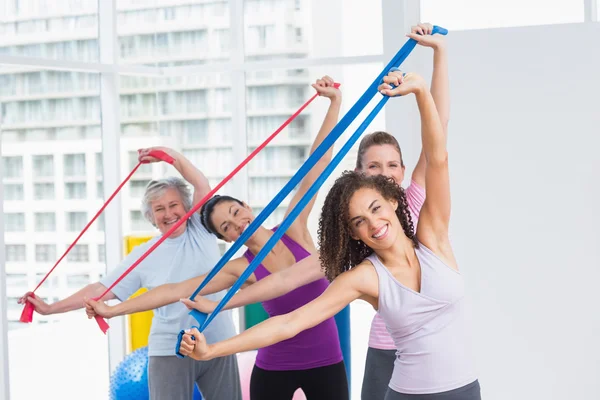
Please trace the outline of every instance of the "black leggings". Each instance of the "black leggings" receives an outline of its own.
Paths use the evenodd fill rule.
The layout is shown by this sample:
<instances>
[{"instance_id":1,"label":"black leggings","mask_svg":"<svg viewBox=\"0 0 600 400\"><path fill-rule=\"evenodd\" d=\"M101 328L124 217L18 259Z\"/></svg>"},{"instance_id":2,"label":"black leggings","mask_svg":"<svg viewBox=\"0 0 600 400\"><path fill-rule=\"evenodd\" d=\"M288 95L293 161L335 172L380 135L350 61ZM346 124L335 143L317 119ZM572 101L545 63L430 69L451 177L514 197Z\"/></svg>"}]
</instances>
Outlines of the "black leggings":
<instances>
[{"instance_id":1,"label":"black leggings","mask_svg":"<svg viewBox=\"0 0 600 400\"><path fill-rule=\"evenodd\" d=\"M344 363L343 361L333 365L304 370L282 371L275 371L265 370L258 367L254 366L251 378L250 387L250 396L251 400L291 400L294 393L300 387L306 396L306 400L349 400L348 383Z\"/></svg>"}]
</instances>

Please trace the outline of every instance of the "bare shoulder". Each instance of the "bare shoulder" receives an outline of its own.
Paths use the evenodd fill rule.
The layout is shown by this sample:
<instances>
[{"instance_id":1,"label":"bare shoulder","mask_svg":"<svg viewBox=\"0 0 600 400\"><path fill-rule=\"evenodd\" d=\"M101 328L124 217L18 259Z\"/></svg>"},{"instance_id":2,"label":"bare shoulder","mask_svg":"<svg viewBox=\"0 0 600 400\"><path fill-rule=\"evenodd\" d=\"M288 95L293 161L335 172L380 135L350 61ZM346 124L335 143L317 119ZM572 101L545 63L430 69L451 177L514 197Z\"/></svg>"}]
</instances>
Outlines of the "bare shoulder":
<instances>
[{"instance_id":1,"label":"bare shoulder","mask_svg":"<svg viewBox=\"0 0 600 400\"><path fill-rule=\"evenodd\" d=\"M368 260L363 260L362 262L354 267L338 276L334 281L341 278L348 281L358 290L365 295L377 298L378 296L378 276L372 263Z\"/></svg>"}]
</instances>

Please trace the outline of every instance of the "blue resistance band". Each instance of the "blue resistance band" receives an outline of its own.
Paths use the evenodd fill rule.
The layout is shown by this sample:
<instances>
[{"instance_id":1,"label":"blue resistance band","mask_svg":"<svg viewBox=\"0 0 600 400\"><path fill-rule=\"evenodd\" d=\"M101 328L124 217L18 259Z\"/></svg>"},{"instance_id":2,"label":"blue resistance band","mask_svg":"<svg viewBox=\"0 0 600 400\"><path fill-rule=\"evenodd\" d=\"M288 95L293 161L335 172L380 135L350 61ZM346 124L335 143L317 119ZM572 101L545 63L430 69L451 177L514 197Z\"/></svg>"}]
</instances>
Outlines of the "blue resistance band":
<instances>
[{"instance_id":1,"label":"blue resistance band","mask_svg":"<svg viewBox=\"0 0 600 400\"><path fill-rule=\"evenodd\" d=\"M410 38L349 111L340 121L284 187L247 228L211 271L189 299L193 300L207 283L213 278L286 197L293 190L316 163L335 142L378 92L377 88L389 71L398 66L403 62L416 46L417 42ZM200 323L200 331L203 331L218 313L243 284L259 265L312 198L348 152L364 131L387 102L388 98L386 95L375 107L318 178L286 218L282 222L269 240L255 258L217 306L210 316L197 310L191 310L190 314ZM183 357L179 350L184 331L179 333L175 351L178 357ZM435 26L431 34L448 34L446 29Z\"/></svg>"}]
</instances>

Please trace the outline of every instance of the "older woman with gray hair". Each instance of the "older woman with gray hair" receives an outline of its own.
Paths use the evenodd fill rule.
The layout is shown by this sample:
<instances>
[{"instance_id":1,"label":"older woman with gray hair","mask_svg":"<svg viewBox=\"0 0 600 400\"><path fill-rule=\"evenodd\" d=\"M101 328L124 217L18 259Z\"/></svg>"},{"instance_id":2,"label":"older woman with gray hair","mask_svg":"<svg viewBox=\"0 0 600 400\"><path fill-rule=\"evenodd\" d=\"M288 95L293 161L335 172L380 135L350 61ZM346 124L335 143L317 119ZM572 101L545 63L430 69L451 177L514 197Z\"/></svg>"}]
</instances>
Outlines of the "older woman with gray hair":
<instances>
[{"instance_id":1,"label":"older woman with gray hair","mask_svg":"<svg viewBox=\"0 0 600 400\"><path fill-rule=\"evenodd\" d=\"M190 358L180 359L174 355L174 347L179 331L193 325L194 321L183 304L177 303L155 309L148 345L149 363L149 390L151 400L189 400L193 393L193 384L197 384L204 398L208 400L228 399L241 400L242 396L236 356L228 356L206 362L196 361ZM141 287L149 289L168 283L177 283L207 273L221 257L216 240L203 226L198 215L194 214L175 231L101 300L117 299L123 302ZM140 150L140 161L155 162L160 161L148 155L150 151L160 149L174 158L173 165L186 180L174 177L151 181L147 186L142 202L142 214L164 235L199 201L210 191L210 186L205 176L182 155L169 148L150 148ZM98 282L90 284L67 298L52 304L47 304L38 297L22 297L19 302L31 301L37 312L44 315L68 312L85 306L84 300L98 296L110 285L161 237L158 236L137 247L115 268L105 277ZM205 332L210 341L222 341L236 334L230 314L222 312ZM214 295L214 300L218 301L223 297L224 291ZM192 196L185 180L194 188Z\"/></svg>"}]
</instances>

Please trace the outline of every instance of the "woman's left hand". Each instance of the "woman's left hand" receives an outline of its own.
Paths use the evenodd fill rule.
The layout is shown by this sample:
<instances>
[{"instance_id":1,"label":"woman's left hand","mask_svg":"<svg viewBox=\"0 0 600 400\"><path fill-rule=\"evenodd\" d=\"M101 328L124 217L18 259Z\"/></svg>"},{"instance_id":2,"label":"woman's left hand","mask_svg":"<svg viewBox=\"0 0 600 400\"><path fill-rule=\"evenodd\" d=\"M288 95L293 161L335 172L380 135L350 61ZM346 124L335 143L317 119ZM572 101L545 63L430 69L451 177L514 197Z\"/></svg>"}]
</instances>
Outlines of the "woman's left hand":
<instances>
[{"instance_id":1,"label":"woman's left hand","mask_svg":"<svg viewBox=\"0 0 600 400\"><path fill-rule=\"evenodd\" d=\"M179 351L182 355L191 357L196 360L202 360L204 361L209 360L213 357L210 356L209 347L203 334L199 332L197 328L193 328L185 331L181 342Z\"/></svg>"},{"instance_id":2,"label":"woman's left hand","mask_svg":"<svg viewBox=\"0 0 600 400\"><path fill-rule=\"evenodd\" d=\"M328 76L324 76L323 78L319 79L315 83L311 85L318 93L320 95L328 98L332 100L337 99L341 99L341 91L334 86L334 80Z\"/></svg>"},{"instance_id":3,"label":"woman's left hand","mask_svg":"<svg viewBox=\"0 0 600 400\"><path fill-rule=\"evenodd\" d=\"M415 73L410 73L404 74L400 71L393 71L383 78L384 82L383 84L379 85L378 89L381 94L388 96L400 96L412 93L416 94L426 88L426 84L423 78L419 75ZM392 89L391 85L396 86Z\"/></svg>"}]
</instances>

